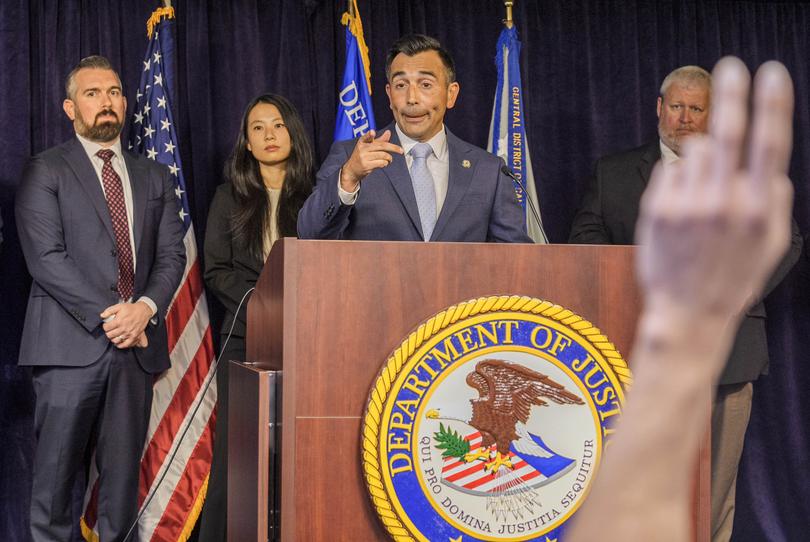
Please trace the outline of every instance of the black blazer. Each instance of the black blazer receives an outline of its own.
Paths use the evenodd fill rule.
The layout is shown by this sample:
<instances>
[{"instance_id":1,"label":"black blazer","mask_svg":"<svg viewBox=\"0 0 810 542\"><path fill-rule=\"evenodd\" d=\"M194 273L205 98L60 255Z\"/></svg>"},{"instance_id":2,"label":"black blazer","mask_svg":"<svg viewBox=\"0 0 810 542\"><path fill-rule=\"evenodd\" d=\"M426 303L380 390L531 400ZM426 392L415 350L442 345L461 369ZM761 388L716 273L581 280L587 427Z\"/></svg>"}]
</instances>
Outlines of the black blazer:
<instances>
[{"instance_id":1,"label":"black blazer","mask_svg":"<svg viewBox=\"0 0 810 542\"><path fill-rule=\"evenodd\" d=\"M205 234L204 249L205 266L204 277L206 285L226 309L226 315L221 328L221 334L227 334L236 316L232 336L244 338L246 333L246 313L249 296L244 301L238 315L235 314L240 302L247 291L255 285L261 272L264 262L251 256L246 248L238 245L232 232L232 216L236 209L236 201L231 182L218 186L210 207Z\"/></svg>"},{"instance_id":2,"label":"black blazer","mask_svg":"<svg viewBox=\"0 0 810 542\"><path fill-rule=\"evenodd\" d=\"M568 243L628 245L634 244L634 237L641 196L646 187L655 164L661 157L658 139L652 142L631 150L604 157L597 161L595 171L573 223ZM762 374L767 373L768 359L764 304L760 298L748 311L741 324L729 359L719 381L721 385L754 381ZM802 241L797 224L793 220L791 244L788 252L770 279L763 294L763 299L779 284L797 261L801 253Z\"/></svg>"}]
</instances>

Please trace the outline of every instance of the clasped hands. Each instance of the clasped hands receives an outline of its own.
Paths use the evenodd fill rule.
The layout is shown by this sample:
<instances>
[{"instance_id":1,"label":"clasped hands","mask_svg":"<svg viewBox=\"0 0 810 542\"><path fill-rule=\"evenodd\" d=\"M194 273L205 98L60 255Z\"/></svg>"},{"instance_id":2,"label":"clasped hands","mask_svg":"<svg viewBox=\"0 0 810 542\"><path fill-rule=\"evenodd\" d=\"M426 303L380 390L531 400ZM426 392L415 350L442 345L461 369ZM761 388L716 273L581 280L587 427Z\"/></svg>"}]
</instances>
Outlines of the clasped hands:
<instances>
[{"instance_id":1,"label":"clasped hands","mask_svg":"<svg viewBox=\"0 0 810 542\"><path fill-rule=\"evenodd\" d=\"M144 331L153 315L150 307L142 301L132 303L119 303L106 308L100 315L105 321L102 326L106 335L115 346L120 349L135 347L146 348L148 344L148 340Z\"/></svg>"}]
</instances>

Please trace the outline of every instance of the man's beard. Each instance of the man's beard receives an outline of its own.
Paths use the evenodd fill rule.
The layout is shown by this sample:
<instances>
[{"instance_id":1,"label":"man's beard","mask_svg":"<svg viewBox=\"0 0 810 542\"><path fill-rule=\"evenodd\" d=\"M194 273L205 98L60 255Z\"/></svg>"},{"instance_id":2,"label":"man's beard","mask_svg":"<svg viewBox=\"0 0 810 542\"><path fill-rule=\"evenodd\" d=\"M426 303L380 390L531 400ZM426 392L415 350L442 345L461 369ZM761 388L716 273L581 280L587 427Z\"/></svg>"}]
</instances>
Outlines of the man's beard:
<instances>
[{"instance_id":1,"label":"man's beard","mask_svg":"<svg viewBox=\"0 0 810 542\"><path fill-rule=\"evenodd\" d=\"M678 135L676 131L673 131L668 133L663 130L659 124L658 134L659 132L659 137L664 144L668 147L679 157L681 153L681 145L684 139L683 135Z\"/></svg>"},{"instance_id":2,"label":"man's beard","mask_svg":"<svg viewBox=\"0 0 810 542\"><path fill-rule=\"evenodd\" d=\"M85 121L78 109L76 112L76 131L82 136L92 141L101 142L108 142L117 138L121 132L123 124L118 118L117 114L113 110L101 112L97 115L93 125L89 126ZM99 123L98 118L105 114L109 114L115 117L115 120L106 120Z\"/></svg>"}]
</instances>

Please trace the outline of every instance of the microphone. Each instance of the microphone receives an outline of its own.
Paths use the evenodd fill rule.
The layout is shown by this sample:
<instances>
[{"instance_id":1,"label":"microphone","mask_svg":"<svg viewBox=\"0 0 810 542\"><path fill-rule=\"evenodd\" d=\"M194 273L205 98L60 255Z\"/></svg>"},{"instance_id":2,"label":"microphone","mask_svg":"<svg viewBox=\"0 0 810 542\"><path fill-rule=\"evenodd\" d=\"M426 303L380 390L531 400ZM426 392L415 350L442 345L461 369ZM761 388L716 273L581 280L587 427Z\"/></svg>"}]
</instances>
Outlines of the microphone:
<instances>
[{"instance_id":1,"label":"microphone","mask_svg":"<svg viewBox=\"0 0 810 542\"><path fill-rule=\"evenodd\" d=\"M549 242L545 232L539 212L535 207L528 195L526 188L522 181L512 172L508 166L503 165L499 171L516 182L523 191L525 200L533 215L537 224L543 240L547 245Z\"/></svg>"}]
</instances>

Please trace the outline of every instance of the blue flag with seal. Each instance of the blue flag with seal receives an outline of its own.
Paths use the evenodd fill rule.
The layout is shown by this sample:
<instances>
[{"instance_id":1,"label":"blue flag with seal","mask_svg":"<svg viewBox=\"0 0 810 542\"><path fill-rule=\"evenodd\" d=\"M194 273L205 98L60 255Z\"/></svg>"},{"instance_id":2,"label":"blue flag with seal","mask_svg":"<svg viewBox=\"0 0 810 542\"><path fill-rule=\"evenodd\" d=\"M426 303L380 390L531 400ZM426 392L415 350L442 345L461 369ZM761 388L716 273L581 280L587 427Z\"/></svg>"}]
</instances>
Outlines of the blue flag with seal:
<instances>
[{"instance_id":1,"label":"blue flag with seal","mask_svg":"<svg viewBox=\"0 0 810 542\"><path fill-rule=\"evenodd\" d=\"M338 107L334 137L336 141L353 139L361 136L370 130L375 130L376 126L371 101L370 66L368 51L364 38L362 24L357 6L356 0L350 0L350 11L343 14L341 22L346 28L346 63L338 99Z\"/></svg>"},{"instance_id":2,"label":"blue flag with seal","mask_svg":"<svg viewBox=\"0 0 810 542\"><path fill-rule=\"evenodd\" d=\"M525 118L523 108L523 95L519 63L521 46L515 27L507 27L501 32L497 45L496 62L498 78L488 142L488 151L502 158L513 173L526 186L526 192L515 182L515 188L518 199L523 209L529 236L537 243L548 243L541 221L531 218L530 205L539 211L538 197L534 180L525 128Z\"/></svg>"}]
</instances>

